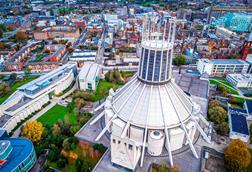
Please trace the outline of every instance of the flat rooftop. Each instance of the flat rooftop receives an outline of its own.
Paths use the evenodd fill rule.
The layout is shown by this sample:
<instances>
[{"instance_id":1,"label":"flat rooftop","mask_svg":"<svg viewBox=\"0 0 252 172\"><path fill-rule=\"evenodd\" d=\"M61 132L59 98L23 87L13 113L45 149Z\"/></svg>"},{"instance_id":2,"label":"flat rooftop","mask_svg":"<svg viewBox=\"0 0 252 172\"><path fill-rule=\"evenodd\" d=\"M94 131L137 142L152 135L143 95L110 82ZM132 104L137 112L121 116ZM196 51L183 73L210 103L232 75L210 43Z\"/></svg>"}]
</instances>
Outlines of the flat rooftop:
<instances>
[{"instance_id":1,"label":"flat rooftop","mask_svg":"<svg viewBox=\"0 0 252 172\"><path fill-rule=\"evenodd\" d=\"M6 115L2 115L0 118L0 128L2 128L5 124L11 117L12 116Z\"/></svg>"},{"instance_id":2,"label":"flat rooftop","mask_svg":"<svg viewBox=\"0 0 252 172\"><path fill-rule=\"evenodd\" d=\"M252 81L252 74L230 74L227 76L229 76L236 80L240 82L248 82Z\"/></svg>"},{"instance_id":3,"label":"flat rooftop","mask_svg":"<svg viewBox=\"0 0 252 172\"><path fill-rule=\"evenodd\" d=\"M239 64L237 65L241 64L239 65L245 64L249 64L247 62L243 60L231 59L213 59L209 61L215 64Z\"/></svg>"},{"instance_id":4,"label":"flat rooftop","mask_svg":"<svg viewBox=\"0 0 252 172\"><path fill-rule=\"evenodd\" d=\"M85 63L83 67L82 67L80 72L79 75L79 79L83 79L87 81L91 81L95 80L96 76L98 75L99 71L100 68L98 64L94 63Z\"/></svg>"},{"instance_id":5,"label":"flat rooftop","mask_svg":"<svg viewBox=\"0 0 252 172\"><path fill-rule=\"evenodd\" d=\"M75 66L75 63L69 63L64 65L63 65L52 71L30 82L18 88L18 90L27 91L34 91L38 89L40 89L37 92L41 90L41 88L42 86L43 88L48 86L61 78L62 75L64 75L64 73L69 71L69 70Z\"/></svg>"},{"instance_id":6,"label":"flat rooftop","mask_svg":"<svg viewBox=\"0 0 252 172\"><path fill-rule=\"evenodd\" d=\"M232 108L232 110L229 109L229 113L231 122L231 129L233 132L240 133L245 135L249 135L248 125L247 123L246 116L244 116L241 112L243 111L238 109L236 111L236 108Z\"/></svg>"}]
</instances>

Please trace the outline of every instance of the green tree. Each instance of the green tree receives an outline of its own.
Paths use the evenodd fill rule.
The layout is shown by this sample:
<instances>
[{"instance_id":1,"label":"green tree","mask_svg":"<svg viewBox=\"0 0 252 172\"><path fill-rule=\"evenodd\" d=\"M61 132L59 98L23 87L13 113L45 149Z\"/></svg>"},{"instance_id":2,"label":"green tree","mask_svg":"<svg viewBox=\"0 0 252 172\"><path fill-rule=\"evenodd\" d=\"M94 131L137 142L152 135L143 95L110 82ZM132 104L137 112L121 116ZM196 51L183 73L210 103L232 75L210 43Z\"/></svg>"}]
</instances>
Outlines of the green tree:
<instances>
[{"instance_id":1,"label":"green tree","mask_svg":"<svg viewBox=\"0 0 252 172\"><path fill-rule=\"evenodd\" d=\"M15 73L11 73L10 78L10 79L14 79L14 81L17 77L17 74Z\"/></svg>"},{"instance_id":2,"label":"green tree","mask_svg":"<svg viewBox=\"0 0 252 172\"><path fill-rule=\"evenodd\" d=\"M224 123L227 117L227 113L225 109L223 107L219 106L215 106L211 108L209 108L208 112L208 116L209 120L215 123L216 124L221 124L223 121Z\"/></svg>"},{"instance_id":3,"label":"green tree","mask_svg":"<svg viewBox=\"0 0 252 172\"><path fill-rule=\"evenodd\" d=\"M173 60L173 64L177 66L185 65L186 63L186 57L183 55L180 55L176 56Z\"/></svg>"},{"instance_id":4,"label":"green tree","mask_svg":"<svg viewBox=\"0 0 252 172\"><path fill-rule=\"evenodd\" d=\"M11 90L11 89L7 83L6 82L2 82L0 85L0 96L4 96L10 94Z\"/></svg>"},{"instance_id":5,"label":"green tree","mask_svg":"<svg viewBox=\"0 0 252 172\"><path fill-rule=\"evenodd\" d=\"M59 168L64 168L65 167L67 163L67 159L65 157L61 156L56 163Z\"/></svg>"},{"instance_id":6,"label":"green tree","mask_svg":"<svg viewBox=\"0 0 252 172\"><path fill-rule=\"evenodd\" d=\"M97 150L102 153L104 153L106 151L106 147L102 144L99 144L95 143L94 145L93 143L93 147L96 151Z\"/></svg>"},{"instance_id":7,"label":"green tree","mask_svg":"<svg viewBox=\"0 0 252 172\"><path fill-rule=\"evenodd\" d=\"M243 172L247 171L247 167L249 166L251 160L251 156L248 148L246 144L240 140L238 139L234 139L236 140L232 140L225 151L225 160L227 171L234 172Z\"/></svg>"},{"instance_id":8,"label":"green tree","mask_svg":"<svg viewBox=\"0 0 252 172\"><path fill-rule=\"evenodd\" d=\"M83 163L83 160L79 158L77 158L77 160L75 162L76 170L79 172L81 172Z\"/></svg>"}]
</instances>

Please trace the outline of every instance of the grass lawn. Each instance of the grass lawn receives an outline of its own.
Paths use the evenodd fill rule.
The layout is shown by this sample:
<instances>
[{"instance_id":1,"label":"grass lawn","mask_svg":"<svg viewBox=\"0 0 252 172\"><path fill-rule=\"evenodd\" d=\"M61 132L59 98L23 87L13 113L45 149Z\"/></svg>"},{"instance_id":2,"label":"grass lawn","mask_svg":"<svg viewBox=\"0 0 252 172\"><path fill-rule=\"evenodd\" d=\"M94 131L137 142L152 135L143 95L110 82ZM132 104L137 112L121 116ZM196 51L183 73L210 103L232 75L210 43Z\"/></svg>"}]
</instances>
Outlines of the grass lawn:
<instances>
[{"instance_id":1,"label":"grass lawn","mask_svg":"<svg viewBox=\"0 0 252 172\"><path fill-rule=\"evenodd\" d=\"M215 85L222 83L223 87L224 85L229 91L230 89L231 94L239 95L238 91L223 78L213 78L215 79L210 79L210 84Z\"/></svg>"},{"instance_id":2,"label":"grass lawn","mask_svg":"<svg viewBox=\"0 0 252 172\"><path fill-rule=\"evenodd\" d=\"M63 122L66 115L70 118L69 119L70 123L73 124L76 122L76 115L72 112L69 113L67 108L57 104L58 105L56 105L47 111L47 112L37 119L37 121L41 122L44 125L46 125L53 126L60 118Z\"/></svg>"},{"instance_id":3,"label":"grass lawn","mask_svg":"<svg viewBox=\"0 0 252 172\"><path fill-rule=\"evenodd\" d=\"M4 102L9 96L17 90L17 88L27 83L28 83L38 77L34 76L30 76L26 78L23 79L25 80L16 81L10 86L11 90L12 91L8 94L2 97L0 97L0 104Z\"/></svg>"},{"instance_id":4,"label":"grass lawn","mask_svg":"<svg viewBox=\"0 0 252 172\"><path fill-rule=\"evenodd\" d=\"M95 100L97 101L107 96L110 88L113 88L114 90L118 89L120 85L118 84L116 84L102 80L100 80L98 84L97 89L95 93Z\"/></svg>"}]
</instances>

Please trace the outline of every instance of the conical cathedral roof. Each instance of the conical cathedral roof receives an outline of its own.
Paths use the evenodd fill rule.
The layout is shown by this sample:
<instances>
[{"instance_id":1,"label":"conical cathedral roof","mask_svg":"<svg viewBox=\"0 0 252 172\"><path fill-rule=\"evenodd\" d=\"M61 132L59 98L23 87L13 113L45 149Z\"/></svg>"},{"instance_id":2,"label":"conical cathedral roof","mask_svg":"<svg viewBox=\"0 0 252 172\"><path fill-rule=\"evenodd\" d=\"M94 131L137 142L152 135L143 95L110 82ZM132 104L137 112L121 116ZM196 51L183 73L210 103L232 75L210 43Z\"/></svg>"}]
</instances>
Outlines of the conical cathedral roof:
<instances>
[{"instance_id":1,"label":"conical cathedral roof","mask_svg":"<svg viewBox=\"0 0 252 172\"><path fill-rule=\"evenodd\" d=\"M142 82L135 76L130 82L117 91L114 95L111 100L111 107L114 113L119 118L124 121L140 127L157 128L164 128L164 126L168 128L172 128L181 125L181 121L185 122L190 119L193 109L193 105L190 98L181 90L173 80L165 84L159 85L153 85Z\"/></svg>"}]
</instances>

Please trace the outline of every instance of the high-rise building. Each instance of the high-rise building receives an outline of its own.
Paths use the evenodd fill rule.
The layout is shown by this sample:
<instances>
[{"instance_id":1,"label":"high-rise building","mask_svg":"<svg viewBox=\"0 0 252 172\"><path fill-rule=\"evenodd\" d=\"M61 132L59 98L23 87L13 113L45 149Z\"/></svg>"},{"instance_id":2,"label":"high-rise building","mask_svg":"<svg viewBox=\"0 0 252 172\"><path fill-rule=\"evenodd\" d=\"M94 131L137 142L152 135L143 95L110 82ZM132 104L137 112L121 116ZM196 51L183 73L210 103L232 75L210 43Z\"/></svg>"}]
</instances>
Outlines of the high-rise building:
<instances>
[{"instance_id":1,"label":"high-rise building","mask_svg":"<svg viewBox=\"0 0 252 172\"><path fill-rule=\"evenodd\" d=\"M111 162L115 164L134 171L139 161L142 168L145 154L146 150L150 156L168 155L170 164L173 167L173 161L172 152L182 148L188 144L193 154L197 158L199 157L193 145L194 136L197 129L209 143L210 141L200 126L198 121L203 116L199 116L200 107L177 85L172 77L172 66L173 50L177 20L173 19L166 20L164 17L151 15L144 20L142 28L142 40L141 44L142 48L138 72L127 84L115 92L112 89L104 104L104 111L91 122L92 125L104 116L106 125L96 139L97 142L107 130L111 133L110 141L111 147Z\"/></svg>"}]
</instances>

